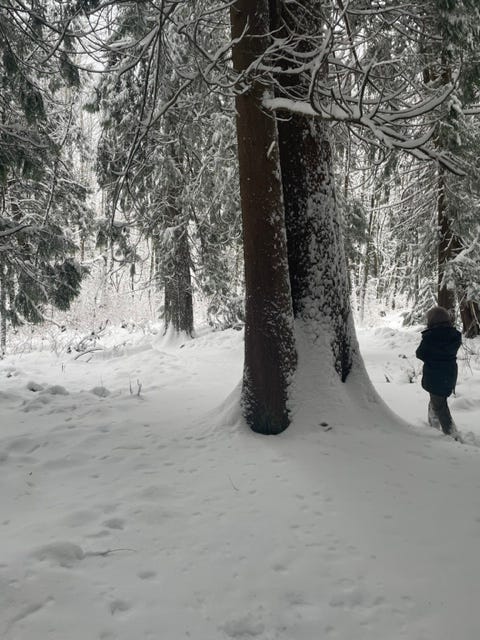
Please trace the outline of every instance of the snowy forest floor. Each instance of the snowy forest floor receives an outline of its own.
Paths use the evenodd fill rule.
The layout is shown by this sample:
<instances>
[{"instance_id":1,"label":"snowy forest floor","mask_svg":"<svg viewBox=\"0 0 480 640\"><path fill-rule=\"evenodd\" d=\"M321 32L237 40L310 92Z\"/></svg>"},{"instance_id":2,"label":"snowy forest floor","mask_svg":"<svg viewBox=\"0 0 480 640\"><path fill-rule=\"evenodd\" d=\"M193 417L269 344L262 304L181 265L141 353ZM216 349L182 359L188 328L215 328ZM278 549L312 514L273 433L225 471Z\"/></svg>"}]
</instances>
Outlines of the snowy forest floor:
<instances>
[{"instance_id":1,"label":"snowy forest floor","mask_svg":"<svg viewBox=\"0 0 480 640\"><path fill-rule=\"evenodd\" d=\"M360 343L370 377L387 404L408 422L370 423L363 411L351 422L329 418L330 431L319 428L320 416L311 416L311 424L294 425L279 437L259 437L242 426L225 400L240 381L244 338L239 331L206 332L183 344L154 335L117 330L104 337L99 351L74 359L77 354L38 349L10 355L0 362L0 500L0 639L7 640L227 640L233 638L267 640L478 640L480 633L477 599L480 570L480 435L480 360L471 345L461 351L459 386L451 410L467 444L455 443L425 424L427 398L419 383L420 364L414 356L421 328L403 329L395 326L359 330Z\"/></svg>"}]
</instances>

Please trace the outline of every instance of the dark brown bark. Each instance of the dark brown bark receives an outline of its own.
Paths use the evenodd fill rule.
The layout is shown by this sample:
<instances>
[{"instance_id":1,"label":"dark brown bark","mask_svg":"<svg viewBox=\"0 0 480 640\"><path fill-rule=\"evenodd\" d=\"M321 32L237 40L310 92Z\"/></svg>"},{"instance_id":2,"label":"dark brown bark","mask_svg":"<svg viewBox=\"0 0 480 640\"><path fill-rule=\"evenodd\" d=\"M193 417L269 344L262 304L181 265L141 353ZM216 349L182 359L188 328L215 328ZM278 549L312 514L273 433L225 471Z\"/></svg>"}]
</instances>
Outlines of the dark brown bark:
<instances>
[{"instance_id":1,"label":"dark brown bark","mask_svg":"<svg viewBox=\"0 0 480 640\"><path fill-rule=\"evenodd\" d=\"M464 334L467 338L473 338L480 335L480 310L477 303L469 298L466 284L458 277L455 282L448 282L446 275L446 269L448 265L461 251L464 247L461 238L455 233L448 206L445 170L440 166L438 176L438 205L437 203L439 236L438 253L438 304L448 310L454 319L457 301L458 303Z\"/></svg>"},{"instance_id":2,"label":"dark brown bark","mask_svg":"<svg viewBox=\"0 0 480 640\"><path fill-rule=\"evenodd\" d=\"M478 303L469 299L466 291L462 286L457 286L457 293L459 300L459 306L464 335L468 338L474 338L480 335L480 309Z\"/></svg>"},{"instance_id":3,"label":"dark brown bark","mask_svg":"<svg viewBox=\"0 0 480 640\"><path fill-rule=\"evenodd\" d=\"M236 96L238 151L243 228L246 300L245 355L242 400L245 417L252 430L265 434L278 434L290 424L287 406L289 384L296 365L296 355L293 331L293 314L288 269L284 214L276 121L261 108L262 97L270 88L254 78L248 78L247 88ZM242 73L264 52L268 43L267 34L269 30L269 8L267 0L238 0L231 8L232 37L240 40L233 46L233 63L236 71Z\"/></svg>"}]
</instances>

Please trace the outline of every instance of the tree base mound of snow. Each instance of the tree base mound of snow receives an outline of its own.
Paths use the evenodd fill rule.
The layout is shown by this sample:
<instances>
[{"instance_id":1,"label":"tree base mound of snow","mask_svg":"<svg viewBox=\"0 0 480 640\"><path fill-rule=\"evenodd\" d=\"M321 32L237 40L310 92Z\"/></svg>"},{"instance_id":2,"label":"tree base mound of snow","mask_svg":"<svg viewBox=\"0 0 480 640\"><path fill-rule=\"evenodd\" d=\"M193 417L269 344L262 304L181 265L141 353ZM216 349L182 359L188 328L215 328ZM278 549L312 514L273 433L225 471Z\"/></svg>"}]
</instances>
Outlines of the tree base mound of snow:
<instances>
[{"instance_id":1,"label":"tree base mound of snow","mask_svg":"<svg viewBox=\"0 0 480 640\"><path fill-rule=\"evenodd\" d=\"M191 341L194 337L184 332L178 332L170 325L166 330L164 329L161 337L158 341L158 346L161 348L174 348L179 347L183 348L186 343Z\"/></svg>"},{"instance_id":2,"label":"tree base mound of snow","mask_svg":"<svg viewBox=\"0 0 480 640\"><path fill-rule=\"evenodd\" d=\"M325 333L312 344L311 338L303 329L301 325L296 326L296 340L298 356L298 365L291 391L291 413L293 420L292 429L321 429L326 427L343 426L355 429L359 428L404 429L409 428L408 423L390 409L382 399L370 381L362 359L357 351L351 372L343 384L333 366L329 336Z\"/></svg>"}]
</instances>

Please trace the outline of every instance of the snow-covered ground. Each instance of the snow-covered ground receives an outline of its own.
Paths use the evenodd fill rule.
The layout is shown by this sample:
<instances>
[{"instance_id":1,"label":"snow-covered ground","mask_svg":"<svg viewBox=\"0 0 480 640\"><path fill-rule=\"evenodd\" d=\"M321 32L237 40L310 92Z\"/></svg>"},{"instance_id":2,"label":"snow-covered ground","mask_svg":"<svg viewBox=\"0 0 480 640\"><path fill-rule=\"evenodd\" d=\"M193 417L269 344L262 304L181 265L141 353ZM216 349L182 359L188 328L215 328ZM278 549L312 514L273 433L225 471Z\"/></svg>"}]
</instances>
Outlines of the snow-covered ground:
<instances>
[{"instance_id":1,"label":"snow-covered ground","mask_svg":"<svg viewBox=\"0 0 480 640\"><path fill-rule=\"evenodd\" d=\"M346 412L334 389L319 412L297 407L295 423L280 437L259 437L242 426L235 408L242 365L242 332L204 332L192 342L176 343L154 335L117 330L104 337L99 350L76 359L76 352L40 350L18 353L0 361L0 639L5 640L225 640L230 638L268 640L477 640L480 636L480 616L477 607L480 561L480 415L480 361L472 345L461 352L460 381L451 409L467 444L454 443L426 425L426 396L419 384L420 363L414 358L420 328L402 330L396 325L358 332L367 367L379 394L406 422L396 419L379 405L377 413L359 404ZM361 401L361 388L350 382L349 395Z\"/></svg>"}]
</instances>

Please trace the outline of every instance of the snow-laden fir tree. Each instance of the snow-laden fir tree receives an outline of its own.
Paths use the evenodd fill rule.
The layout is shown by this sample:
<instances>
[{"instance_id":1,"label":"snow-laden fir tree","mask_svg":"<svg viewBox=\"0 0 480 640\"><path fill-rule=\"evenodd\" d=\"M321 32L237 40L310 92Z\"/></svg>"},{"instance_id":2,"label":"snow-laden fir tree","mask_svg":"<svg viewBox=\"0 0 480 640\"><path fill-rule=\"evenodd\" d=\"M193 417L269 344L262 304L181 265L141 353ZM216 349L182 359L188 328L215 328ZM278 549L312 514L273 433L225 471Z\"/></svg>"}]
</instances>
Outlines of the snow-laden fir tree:
<instances>
[{"instance_id":1,"label":"snow-laden fir tree","mask_svg":"<svg viewBox=\"0 0 480 640\"><path fill-rule=\"evenodd\" d=\"M5 349L7 323L38 322L43 320L46 305L52 305L60 309L67 309L72 299L79 294L81 280L85 272L76 260L75 229L90 212L86 204L87 189L75 178L72 149L79 130L74 127L76 92L79 82L79 75L66 54L58 57L49 55L52 34L36 14L28 11L34 5L27 4L21 16L8 6L0 8L0 174L0 292L1 350Z\"/></svg>"},{"instance_id":2,"label":"snow-laden fir tree","mask_svg":"<svg viewBox=\"0 0 480 640\"><path fill-rule=\"evenodd\" d=\"M229 289L238 277L238 269L232 266L231 257L238 253L239 228L236 201L232 116L219 97L206 90L204 84L196 80L190 41L180 33L178 22L182 17L181 7L174 19L155 32L163 13L151 6L128 5L118 9L113 18L109 52L103 77L97 89L97 100L93 107L100 110L102 127L98 156L99 179L107 194L112 221L118 213L138 228L151 245L154 282L164 296L162 313L166 331L170 325L176 332L193 333L193 292L195 284L209 298L209 314L215 323L224 324L234 307Z\"/></svg>"}]
</instances>

